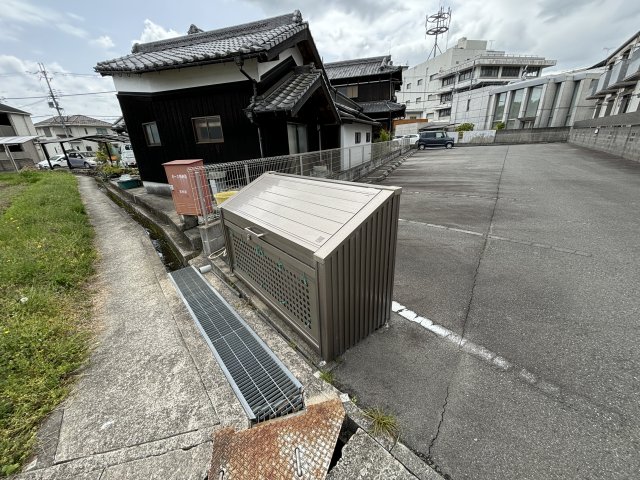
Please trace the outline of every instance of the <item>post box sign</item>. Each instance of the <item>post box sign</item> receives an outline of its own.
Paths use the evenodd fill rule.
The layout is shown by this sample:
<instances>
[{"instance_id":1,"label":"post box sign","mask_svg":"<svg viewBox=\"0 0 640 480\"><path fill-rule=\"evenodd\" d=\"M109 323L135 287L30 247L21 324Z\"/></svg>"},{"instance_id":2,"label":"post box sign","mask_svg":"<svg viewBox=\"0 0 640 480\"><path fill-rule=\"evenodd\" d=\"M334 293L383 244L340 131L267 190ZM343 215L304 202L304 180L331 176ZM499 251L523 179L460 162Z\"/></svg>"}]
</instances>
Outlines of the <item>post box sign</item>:
<instances>
[{"instance_id":1,"label":"post box sign","mask_svg":"<svg viewBox=\"0 0 640 480\"><path fill-rule=\"evenodd\" d=\"M211 213L213 209L211 202L211 194L207 191L203 191L201 196L198 195L198 183L203 190L209 188L204 170L196 174L201 176L200 180L195 178L189 179L188 168L203 166L203 159L188 159L186 160L176 160L169 162L163 164L168 181L170 185L174 205L177 213L183 215L201 215Z\"/></svg>"}]
</instances>

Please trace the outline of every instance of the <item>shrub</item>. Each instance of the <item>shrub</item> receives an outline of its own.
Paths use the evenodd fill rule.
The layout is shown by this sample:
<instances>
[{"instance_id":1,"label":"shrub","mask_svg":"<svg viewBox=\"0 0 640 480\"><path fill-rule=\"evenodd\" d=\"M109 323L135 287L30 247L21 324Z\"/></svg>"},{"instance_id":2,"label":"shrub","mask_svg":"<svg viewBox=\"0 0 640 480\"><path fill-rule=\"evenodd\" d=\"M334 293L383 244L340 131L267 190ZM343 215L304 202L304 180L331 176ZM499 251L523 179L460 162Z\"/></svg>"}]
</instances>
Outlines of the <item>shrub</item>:
<instances>
[{"instance_id":1,"label":"shrub","mask_svg":"<svg viewBox=\"0 0 640 480\"><path fill-rule=\"evenodd\" d=\"M463 123L459 125L455 128L455 130L456 132L473 131L475 126L473 123Z\"/></svg>"},{"instance_id":2,"label":"shrub","mask_svg":"<svg viewBox=\"0 0 640 480\"><path fill-rule=\"evenodd\" d=\"M500 130L505 129L506 126L504 122L498 122L495 126L496 131L497 130Z\"/></svg>"}]
</instances>

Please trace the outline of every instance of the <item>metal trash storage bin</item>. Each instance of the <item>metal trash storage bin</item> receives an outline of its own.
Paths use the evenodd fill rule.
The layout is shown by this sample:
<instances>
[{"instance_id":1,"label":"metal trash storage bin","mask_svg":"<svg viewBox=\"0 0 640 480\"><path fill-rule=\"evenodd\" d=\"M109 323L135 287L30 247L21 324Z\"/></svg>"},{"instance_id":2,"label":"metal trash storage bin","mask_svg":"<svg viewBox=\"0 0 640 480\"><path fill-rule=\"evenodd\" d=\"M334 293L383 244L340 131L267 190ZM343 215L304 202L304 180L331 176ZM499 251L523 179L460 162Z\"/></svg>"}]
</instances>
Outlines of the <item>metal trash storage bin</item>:
<instances>
[{"instance_id":1,"label":"metal trash storage bin","mask_svg":"<svg viewBox=\"0 0 640 480\"><path fill-rule=\"evenodd\" d=\"M296 331L327 361L334 359L388 321L391 309L397 236L397 227L401 188L319 179L270 172L264 174L220 206L222 224L232 271L249 285L261 298L282 315L290 326Z\"/></svg>"}]
</instances>

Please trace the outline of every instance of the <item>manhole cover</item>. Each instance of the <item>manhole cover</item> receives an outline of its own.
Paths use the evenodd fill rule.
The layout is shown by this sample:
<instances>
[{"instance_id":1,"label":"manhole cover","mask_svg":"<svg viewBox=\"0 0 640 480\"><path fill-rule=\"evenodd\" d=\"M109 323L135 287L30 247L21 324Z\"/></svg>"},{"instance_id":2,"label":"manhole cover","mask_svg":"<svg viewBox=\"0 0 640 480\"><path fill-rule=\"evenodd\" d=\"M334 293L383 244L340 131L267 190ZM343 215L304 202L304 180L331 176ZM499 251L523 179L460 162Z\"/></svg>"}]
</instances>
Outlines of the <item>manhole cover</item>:
<instances>
[{"instance_id":1,"label":"manhole cover","mask_svg":"<svg viewBox=\"0 0 640 480\"><path fill-rule=\"evenodd\" d=\"M325 479L345 414L342 403L337 399L314 404L308 406L306 411L283 418L259 424L253 428L239 432L229 428L218 431L214 436L214 446L210 472L208 478L212 480L234 480Z\"/></svg>"}]
</instances>

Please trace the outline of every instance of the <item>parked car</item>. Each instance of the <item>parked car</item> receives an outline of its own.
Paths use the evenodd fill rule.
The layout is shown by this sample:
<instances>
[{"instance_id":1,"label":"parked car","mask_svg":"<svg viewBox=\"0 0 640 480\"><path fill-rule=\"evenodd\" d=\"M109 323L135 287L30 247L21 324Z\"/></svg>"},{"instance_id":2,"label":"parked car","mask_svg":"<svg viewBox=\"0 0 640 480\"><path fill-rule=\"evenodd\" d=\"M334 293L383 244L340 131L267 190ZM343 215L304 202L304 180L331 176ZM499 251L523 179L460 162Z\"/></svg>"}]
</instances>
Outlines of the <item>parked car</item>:
<instances>
[{"instance_id":1,"label":"parked car","mask_svg":"<svg viewBox=\"0 0 640 480\"><path fill-rule=\"evenodd\" d=\"M420 138L419 134L407 134L409 135L404 135L404 137L402 138L408 139L410 139L409 140L411 144L415 144L419 139Z\"/></svg>"},{"instance_id":2,"label":"parked car","mask_svg":"<svg viewBox=\"0 0 640 480\"><path fill-rule=\"evenodd\" d=\"M130 143L124 143L121 148L121 162L123 166L128 167L136 167L136 161L134 153L132 147Z\"/></svg>"},{"instance_id":3,"label":"parked car","mask_svg":"<svg viewBox=\"0 0 640 480\"><path fill-rule=\"evenodd\" d=\"M68 152L69 162L72 168L94 168L96 165L96 161L91 158L86 157L82 154L78 152ZM51 165L54 169L68 167L67 162L64 154L58 154L50 157L50 161ZM38 169L49 169L49 163L46 159L38 163Z\"/></svg>"},{"instance_id":4,"label":"parked car","mask_svg":"<svg viewBox=\"0 0 640 480\"><path fill-rule=\"evenodd\" d=\"M452 148L454 145L454 138L448 136L446 131L427 131L425 132L421 132L418 139L417 144L418 149L424 149L428 147L444 147L448 149Z\"/></svg>"}]
</instances>

